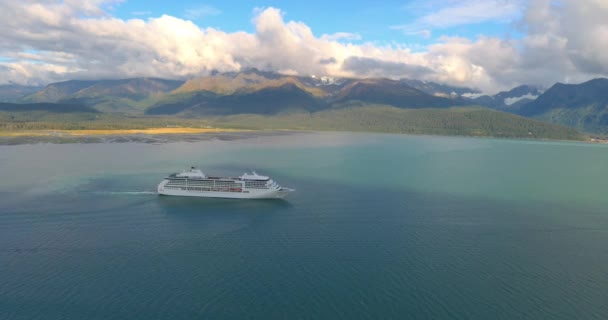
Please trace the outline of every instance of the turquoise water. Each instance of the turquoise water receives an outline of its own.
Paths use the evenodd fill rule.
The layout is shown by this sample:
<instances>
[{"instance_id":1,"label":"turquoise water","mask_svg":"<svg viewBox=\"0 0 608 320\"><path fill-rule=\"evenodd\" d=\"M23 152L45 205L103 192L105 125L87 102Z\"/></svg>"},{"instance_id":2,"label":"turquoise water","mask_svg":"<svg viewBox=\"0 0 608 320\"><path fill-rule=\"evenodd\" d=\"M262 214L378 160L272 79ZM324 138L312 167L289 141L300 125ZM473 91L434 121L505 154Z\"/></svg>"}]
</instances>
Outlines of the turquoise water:
<instances>
[{"instance_id":1,"label":"turquoise water","mask_svg":"<svg viewBox=\"0 0 608 320\"><path fill-rule=\"evenodd\" d=\"M0 319L469 319L608 319L608 145L414 136L334 133L304 133L279 136L259 136L241 140L148 144L128 143L0 146ZM281 185L298 189L285 201L245 201L159 197L153 193L162 176L187 167L194 163L209 173L235 175L252 169L275 178Z\"/></svg>"}]
</instances>

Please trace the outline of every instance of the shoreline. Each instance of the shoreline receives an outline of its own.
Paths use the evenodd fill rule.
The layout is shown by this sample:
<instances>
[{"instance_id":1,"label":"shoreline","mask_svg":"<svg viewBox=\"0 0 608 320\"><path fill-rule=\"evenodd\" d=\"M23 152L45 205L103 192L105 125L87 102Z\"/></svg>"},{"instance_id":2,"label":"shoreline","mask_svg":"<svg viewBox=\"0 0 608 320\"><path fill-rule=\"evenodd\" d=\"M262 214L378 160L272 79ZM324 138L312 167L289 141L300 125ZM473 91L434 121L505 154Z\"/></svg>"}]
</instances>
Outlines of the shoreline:
<instances>
[{"instance_id":1,"label":"shoreline","mask_svg":"<svg viewBox=\"0 0 608 320\"><path fill-rule=\"evenodd\" d=\"M0 137L60 137L64 136L69 137L96 136L141 135L159 135L188 134L221 133L248 132L255 130L222 128L203 128L181 127L157 128L135 129L80 129L70 130L66 129L48 130L26 130L4 131L0 131Z\"/></svg>"},{"instance_id":2,"label":"shoreline","mask_svg":"<svg viewBox=\"0 0 608 320\"><path fill-rule=\"evenodd\" d=\"M244 129L222 128L165 127L161 128L131 129L83 129L69 130L65 129L49 130L32 130L0 131L0 145L19 145L45 143L56 144L87 143L123 143L128 142L145 143L195 142L215 139L224 140L235 140L264 135L312 132L333 132L402 135L469 138L490 139L501 139L525 141L584 143L586 144L608 145L608 140L589 138L582 140L545 139L539 138L533 139L525 137L499 137L493 136L459 135L415 134L410 133L365 131L318 130L298 129Z\"/></svg>"},{"instance_id":3,"label":"shoreline","mask_svg":"<svg viewBox=\"0 0 608 320\"><path fill-rule=\"evenodd\" d=\"M205 129L189 128L183 131L184 127L177 130L158 130L144 129L140 130L136 129L120 130L27 130L9 135L0 133L0 146L9 146L43 144L81 144L104 143L135 143L160 144L178 142L193 142L215 140L227 141L245 139L268 135L287 134L294 131L266 130L216 129Z\"/></svg>"}]
</instances>

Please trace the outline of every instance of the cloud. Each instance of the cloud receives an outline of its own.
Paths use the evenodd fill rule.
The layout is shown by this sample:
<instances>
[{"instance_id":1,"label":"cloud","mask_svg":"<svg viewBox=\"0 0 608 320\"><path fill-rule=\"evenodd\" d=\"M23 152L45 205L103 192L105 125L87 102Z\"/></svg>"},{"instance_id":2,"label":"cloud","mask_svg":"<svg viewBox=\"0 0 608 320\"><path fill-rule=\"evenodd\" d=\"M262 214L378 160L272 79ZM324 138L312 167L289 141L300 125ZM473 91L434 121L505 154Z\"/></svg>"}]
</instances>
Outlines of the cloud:
<instances>
[{"instance_id":1,"label":"cloud","mask_svg":"<svg viewBox=\"0 0 608 320\"><path fill-rule=\"evenodd\" d=\"M464 97L466 97L472 99L478 98L487 95L484 93L465 93L461 95Z\"/></svg>"},{"instance_id":2,"label":"cloud","mask_svg":"<svg viewBox=\"0 0 608 320\"><path fill-rule=\"evenodd\" d=\"M330 58L320 59L319 62L322 65L330 64L334 64L338 62L337 61L335 58L331 57Z\"/></svg>"},{"instance_id":3,"label":"cloud","mask_svg":"<svg viewBox=\"0 0 608 320\"><path fill-rule=\"evenodd\" d=\"M196 7L192 8L186 10L184 15L187 19L196 20L209 16L213 16L221 14L221 10L209 5L201 5Z\"/></svg>"},{"instance_id":4,"label":"cloud","mask_svg":"<svg viewBox=\"0 0 608 320\"><path fill-rule=\"evenodd\" d=\"M355 68L343 68L344 61L353 56L403 64L416 64L417 59L407 48L393 47L382 48L366 43L358 45L342 43L336 39L356 38L345 33L323 37L315 37L309 27L302 22L284 21L282 12L275 8L258 9L254 19L255 33L236 32L228 33L212 28L201 28L189 21L166 15L146 20L136 19L123 20L109 16L102 8L101 2L96 17L81 18L79 13L83 10L79 5L65 2L46 5L40 2L21 5L16 2L1 2L0 7L0 30L11 30L0 37L0 56L11 56L17 60L10 63L1 62L12 70L4 73L1 79L45 83L59 79L118 78L141 76L152 76L170 78L185 78L207 74L213 70L224 71L234 71L249 67L307 75L358 76ZM37 54L24 55L29 49L35 49ZM9 19L9 11L21 18Z\"/></svg>"},{"instance_id":5,"label":"cloud","mask_svg":"<svg viewBox=\"0 0 608 320\"><path fill-rule=\"evenodd\" d=\"M13 83L27 85L41 85L50 82L56 82L66 80L65 75L78 71L78 70L62 65L47 63L43 64L27 61L23 61L18 63L12 62L4 64L0 64L0 72L5 80L5 81L0 84L11 84ZM40 80L44 78L44 82Z\"/></svg>"},{"instance_id":6,"label":"cloud","mask_svg":"<svg viewBox=\"0 0 608 320\"><path fill-rule=\"evenodd\" d=\"M524 99L528 99L533 100L539 97L537 96L539 95L535 95L528 93L528 94L518 97L509 98L505 98L504 100L504 104L509 106L514 104L515 103Z\"/></svg>"},{"instance_id":7,"label":"cloud","mask_svg":"<svg viewBox=\"0 0 608 320\"><path fill-rule=\"evenodd\" d=\"M424 29L416 31L415 31L408 33L412 35L417 35L427 39L431 37L432 33L432 31L428 29Z\"/></svg>"},{"instance_id":8,"label":"cloud","mask_svg":"<svg viewBox=\"0 0 608 320\"><path fill-rule=\"evenodd\" d=\"M433 1L427 2L426 6L418 3L404 8L409 11L430 11L425 13L413 22L391 27L395 29L401 30L407 34L413 35L418 34L429 38L431 30L442 29L463 25L475 24L485 22L509 22L518 18L522 11L524 3L522 0L458 0L456 1L446 1L447 5ZM440 9L434 9L439 5Z\"/></svg>"},{"instance_id":9,"label":"cloud","mask_svg":"<svg viewBox=\"0 0 608 320\"><path fill-rule=\"evenodd\" d=\"M321 39L330 41L347 40L361 40L362 38L359 34L355 33L340 32L329 35L326 34L321 37Z\"/></svg>"},{"instance_id":10,"label":"cloud","mask_svg":"<svg viewBox=\"0 0 608 320\"><path fill-rule=\"evenodd\" d=\"M0 2L0 58L0 82L40 84L70 79L122 78L143 76L184 79L207 74L213 71L235 71L251 67L294 74L345 77L407 77L478 88L488 93L509 89L520 84L549 86L556 81L582 82L590 78L608 75L608 56L604 52L608 45L608 7L603 0L562 0L557 6L553 0L530 0L522 10L517 25L523 36L517 40L483 36L474 39L443 37L424 49L413 53L408 46L397 44L384 45L368 42L352 43L344 40L354 40L358 37L348 33L318 36L302 21L286 21L281 10L271 7L256 10L253 21L255 32L226 32L212 28L202 28L190 21L167 15L145 19L120 19L112 16L110 8L120 1L33 0L27 1L4 0ZM450 1L452 7L464 1Z\"/></svg>"},{"instance_id":11,"label":"cloud","mask_svg":"<svg viewBox=\"0 0 608 320\"><path fill-rule=\"evenodd\" d=\"M354 73L358 75L369 77L402 77L418 79L420 78L424 78L433 73L431 69L423 66L397 62L385 61L373 58L359 57L348 57L343 64L343 69Z\"/></svg>"}]
</instances>

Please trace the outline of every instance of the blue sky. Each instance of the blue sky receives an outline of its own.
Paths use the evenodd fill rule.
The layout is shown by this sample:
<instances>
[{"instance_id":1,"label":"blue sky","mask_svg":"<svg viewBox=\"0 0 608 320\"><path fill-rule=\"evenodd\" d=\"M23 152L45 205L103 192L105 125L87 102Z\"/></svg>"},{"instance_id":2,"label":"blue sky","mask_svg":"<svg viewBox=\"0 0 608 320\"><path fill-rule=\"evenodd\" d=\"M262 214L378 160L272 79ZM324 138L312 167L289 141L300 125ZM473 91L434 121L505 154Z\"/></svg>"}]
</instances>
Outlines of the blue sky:
<instances>
[{"instance_id":1,"label":"blue sky","mask_svg":"<svg viewBox=\"0 0 608 320\"><path fill-rule=\"evenodd\" d=\"M420 19L429 16L442 10L470 5L475 5L476 1L433 0L429 1L387 1L375 2L355 0L350 2L313 0L307 1L242 1L238 0L218 1L163 1L153 2L141 0L129 0L114 6L112 13L123 19L139 18L144 19L156 17L165 14L193 21L201 28L213 27L226 32L244 31L254 32L255 26L251 21L255 14L256 9L274 7L283 10L285 20L305 22L316 36L345 32L359 35L360 39L347 39L353 43L371 42L379 45L394 44L401 44L409 47L414 51L424 50L427 45L435 43L442 37L465 37L473 40L480 36L487 36L503 38L518 38L522 36L514 22L521 15L508 13L499 19L488 12L488 16L464 17L445 26L431 25L420 25L421 30L404 30L399 27L416 27ZM523 1L498 0L497 3L512 3L514 8L523 9ZM424 33L430 30L430 35Z\"/></svg>"}]
</instances>

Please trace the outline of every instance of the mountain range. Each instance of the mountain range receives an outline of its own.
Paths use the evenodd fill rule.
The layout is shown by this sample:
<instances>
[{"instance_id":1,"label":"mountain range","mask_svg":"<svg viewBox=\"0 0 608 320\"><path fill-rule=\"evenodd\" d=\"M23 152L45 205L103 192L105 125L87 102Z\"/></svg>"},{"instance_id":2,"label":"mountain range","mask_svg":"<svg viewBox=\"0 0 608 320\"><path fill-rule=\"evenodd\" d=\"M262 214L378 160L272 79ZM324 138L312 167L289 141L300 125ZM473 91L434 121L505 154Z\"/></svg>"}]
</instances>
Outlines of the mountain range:
<instances>
[{"instance_id":1,"label":"mountain range","mask_svg":"<svg viewBox=\"0 0 608 320\"><path fill-rule=\"evenodd\" d=\"M131 79L111 80L73 80L50 84L42 89L18 99L17 102L28 103L34 103L49 102L66 104L80 104L85 106L92 107L101 112L137 113L142 112L150 102L161 96L165 95L178 88L183 84L183 81L152 78L135 78Z\"/></svg>"},{"instance_id":2,"label":"mountain range","mask_svg":"<svg viewBox=\"0 0 608 320\"><path fill-rule=\"evenodd\" d=\"M520 115L558 124L572 127L582 131L601 133L605 134L608 133L608 79L600 78L602 79L594 79L578 85L558 83L554 85L535 100L523 106L517 113Z\"/></svg>"},{"instance_id":3,"label":"mountain range","mask_svg":"<svg viewBox=\"0 0 608 320\"><path fill-rule=\"evenodd\" d=\"M36 92L44 88L37 86L28 86L13 84L7 84L5 85L0 85L0 102L10 103L15 102L28 95Z\"/></svg>"},{"instance_id":4,"label":"mountain range","mask_svg":"<svg viewBox=\"0 0 608 320\"><path fill-rule=\"evenodd\" d=\"M364 79L290 76L253 69L248 69L241 72L217 73L184 81L153 78L138 78L118 80L74 80L50 84L45 87L0 86L0 101L25 103L31 106L22 108L30 111L32 103L47 103L44 108L53 108L52 103L56 103L56 108L64 108L68 105L78 105L101 113L120 114L131 116L158 116L197 117L226 116L240 114L274 115L317 112L362 106L377 105L388 106L400 109L443 109L476 105L548 122L572 127L582 131L608 134L608 79L597 79L576 85L556 84L545 91L537 87L524 85L490 96L471 88L451 86L432 82L409 79L394 80L388 79Z\"/></svg>"}]
</instances>

